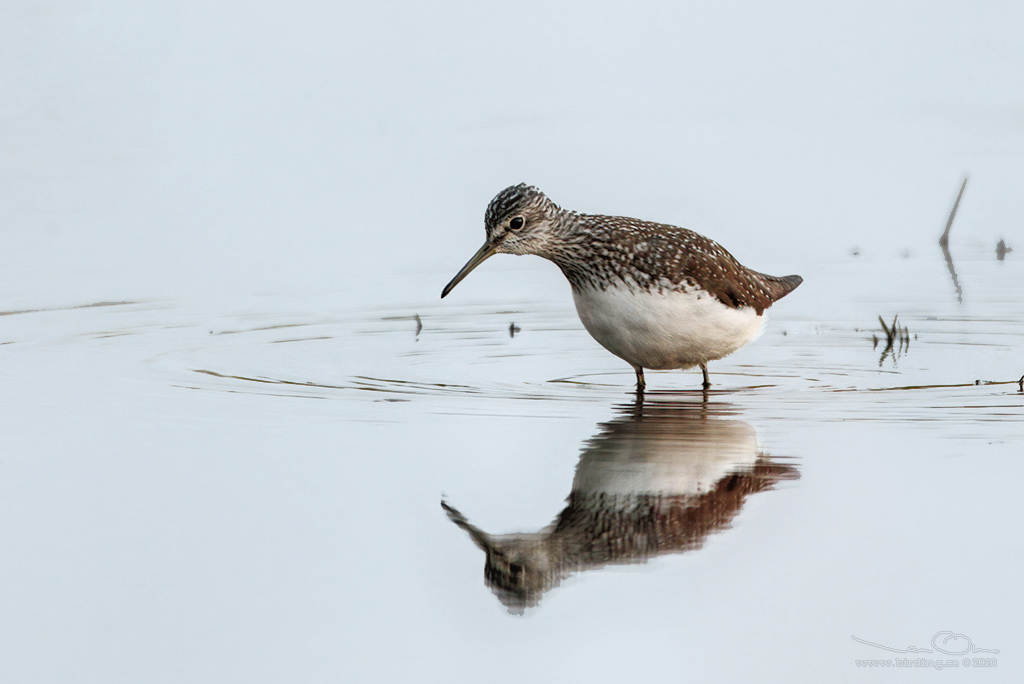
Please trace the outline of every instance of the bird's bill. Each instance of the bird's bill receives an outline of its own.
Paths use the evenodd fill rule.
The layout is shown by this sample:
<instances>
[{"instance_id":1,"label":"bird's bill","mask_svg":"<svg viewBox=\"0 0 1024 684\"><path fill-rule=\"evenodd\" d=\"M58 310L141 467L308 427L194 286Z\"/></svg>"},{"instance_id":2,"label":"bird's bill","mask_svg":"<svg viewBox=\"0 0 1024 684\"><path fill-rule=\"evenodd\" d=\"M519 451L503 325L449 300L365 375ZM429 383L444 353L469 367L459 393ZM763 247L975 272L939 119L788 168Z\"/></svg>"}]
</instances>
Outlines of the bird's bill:
<instances>
[{"instance_id":1,"label":"bird's bill","mask_svg":"<svg viewBox=\"0 0 1024 684\"><path fill-rule=\"evenodd\" d=\"M467 276L470 272L495 253L495 248L489 243L485 243L462 268L455 276L445 287L442 292L441 298L447 296L453 288Z\"/></svg>"},{"instance_id":2,"label":"bird's bill","mask_svg":"<svg viewBox=\"0 0 1024 684\"><path fill-rule=\"evenodd\" d=\"M467 533L478 547L486 552L493 546L490 537L484 532L470 523L457 509L442 501L441 505L446 512L450 520Z\"/></svg>"}]
</instances>

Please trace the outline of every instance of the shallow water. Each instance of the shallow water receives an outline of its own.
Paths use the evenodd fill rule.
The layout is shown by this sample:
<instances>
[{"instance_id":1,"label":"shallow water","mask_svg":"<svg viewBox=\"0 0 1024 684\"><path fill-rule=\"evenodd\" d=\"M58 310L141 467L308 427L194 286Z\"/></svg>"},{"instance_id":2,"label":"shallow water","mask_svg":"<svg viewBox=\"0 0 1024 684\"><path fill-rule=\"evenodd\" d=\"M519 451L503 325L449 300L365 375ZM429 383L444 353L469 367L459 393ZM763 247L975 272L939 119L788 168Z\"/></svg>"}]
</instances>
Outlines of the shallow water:
<instances>
[{"instance_id":1,"label":"shallow water","mask_svg":"<svg viewBox=\"0 0 1024 684\"><path fill-rule=\"evenodd\" d=\"M339 312L335 294L93 303L2 312L6 450L0 499L5 519L5 641L10 649L42 657L41 643L70 644L40 670L54 681L119 662L125 679L192 677L199 662L209 679L287 676L296 657L314 665L315 677L469 679L501 663L515 662L519 675L661 676L681 664L697 679L855 676L854 659L890 656L873 644L923 647L942 629L968 636L976 647L999 649L998 673L1013 671L1020 592L1011 592L1021 560L1015 482L1023 475L1024 397L1018 386L1024 299L1011 294L1022 280L1021 263L967 250L957 265L962 303L937 248L927 257L883 260L856 257L817 266L795 293L775 306L763 337L711 368L714 387L704 398L698 372L651 372L642 403L634 396L632 371L586 336L565 292L541 293L551 273L540 261L466 282L446 301L406 293L440 289L447 273L414 274L376 283L378 296ZM519 282L523 301L512 310L486 303L488 280ZM907 326L909 342L886 350L878 315Z\"/></svg>"}]
</instances>

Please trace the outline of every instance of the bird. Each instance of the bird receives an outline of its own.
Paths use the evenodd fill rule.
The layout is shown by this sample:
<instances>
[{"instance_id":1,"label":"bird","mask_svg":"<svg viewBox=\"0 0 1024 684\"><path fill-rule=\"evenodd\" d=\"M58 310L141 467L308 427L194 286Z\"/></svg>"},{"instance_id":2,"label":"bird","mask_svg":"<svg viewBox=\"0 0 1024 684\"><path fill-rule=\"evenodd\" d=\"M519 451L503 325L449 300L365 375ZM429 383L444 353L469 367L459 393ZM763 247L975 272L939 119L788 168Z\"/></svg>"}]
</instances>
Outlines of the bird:
<instances>
[{"instance_id":1,"label":"bird","mask_svg":"<svg viewBox=\"0 0 1024 684\"><path fill-rule=\"evenodd\" d=\"M586 330L601 346L634 367L638 393L645 389L644 369L658 370L701 367L704 392L711 387L707 365L736 351L760 335L767 308L803 283L800 275L770 276L745 267L718 243L686 228L627 217L580 213L562 209L535 186L522 183L502 189L489 203L484 218L486 241L444 288L440 297L445 298L469 273L494 254L537 255L558 265L570 284L577 313Z\"/></svg>"}]
</instances>

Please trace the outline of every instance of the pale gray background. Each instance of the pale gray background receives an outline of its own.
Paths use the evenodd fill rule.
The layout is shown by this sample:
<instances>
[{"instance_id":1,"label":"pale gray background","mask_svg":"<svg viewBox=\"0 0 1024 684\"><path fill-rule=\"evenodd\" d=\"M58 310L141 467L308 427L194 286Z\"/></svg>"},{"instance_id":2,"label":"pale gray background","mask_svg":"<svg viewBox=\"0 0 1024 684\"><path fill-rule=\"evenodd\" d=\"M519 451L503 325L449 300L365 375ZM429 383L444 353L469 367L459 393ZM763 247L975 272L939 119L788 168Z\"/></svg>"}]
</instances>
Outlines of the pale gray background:
<instances>
[{"instance_id":1,"label":"pale gray background","mask_svg":"<svg viewBox=\"0 0 1024 684\"><path fill-rule=\"evenodd\" d=\"M248 292L358 283L363 273L459 266L478 245L485 203L502 187L522 180L538 185L566 207L685 223L713 234L745 260L805 262L820 244L888 245L895 227L910 238L934 233L964 172L975 178L966 212L1016 201L1024 162L1023 6L1011 2L705 3L393 3L111 2L3 3L0 24L3 154L0 163L1 279L6 296L39 299L38 282L59 271L87 296L180 292L182 287ZM993 225L984 242L1000 238Z\"/></svg>"}]
</instances>

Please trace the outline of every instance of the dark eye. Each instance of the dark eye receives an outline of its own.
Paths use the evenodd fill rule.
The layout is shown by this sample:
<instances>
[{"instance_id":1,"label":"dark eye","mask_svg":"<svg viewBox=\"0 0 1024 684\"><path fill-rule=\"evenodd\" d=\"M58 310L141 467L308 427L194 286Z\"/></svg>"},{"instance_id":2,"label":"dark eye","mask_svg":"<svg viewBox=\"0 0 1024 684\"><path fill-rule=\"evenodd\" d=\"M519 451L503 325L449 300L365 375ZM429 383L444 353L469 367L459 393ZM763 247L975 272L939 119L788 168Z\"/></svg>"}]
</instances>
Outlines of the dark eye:
<instances>
[{"instance_id":1,"label":"dark eye","mask_svg":"<svg viewBox=\"0 0 1024 684\"><path fill-rule=\"evenodd\" d=\"M509 223L509 228L514 231L521 229L525 223L525 219L521 216L516 216L511 219Z\"/></svg>"}]
</instances>

